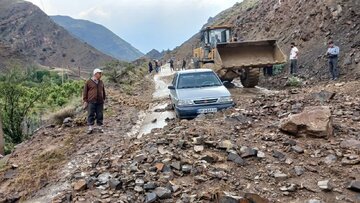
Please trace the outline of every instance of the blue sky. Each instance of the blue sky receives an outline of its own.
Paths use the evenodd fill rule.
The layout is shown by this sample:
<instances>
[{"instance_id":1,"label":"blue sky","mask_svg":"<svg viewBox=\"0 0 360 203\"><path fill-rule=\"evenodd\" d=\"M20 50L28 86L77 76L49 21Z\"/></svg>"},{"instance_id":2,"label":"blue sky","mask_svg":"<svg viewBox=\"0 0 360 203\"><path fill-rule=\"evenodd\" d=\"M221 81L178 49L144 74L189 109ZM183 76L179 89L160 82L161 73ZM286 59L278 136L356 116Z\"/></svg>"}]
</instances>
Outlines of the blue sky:
<instances>
[{"instance_id":1,"label":"blue sky","mask_svg":"<svg viewBox=\"0 0 360 203\"><path fill-rule=\"evenodd\" d=\"M146 53L153 48L160 50L167 49L172 49L181 44L195 34L208 19L214 16L223 10L229 8L237 2L241 2L241 0L60 0L28 0L38 6L49 15L66 15L78 19L83 19L92 21L103 25L144 53Z\"/></svg>"}]
</instances>

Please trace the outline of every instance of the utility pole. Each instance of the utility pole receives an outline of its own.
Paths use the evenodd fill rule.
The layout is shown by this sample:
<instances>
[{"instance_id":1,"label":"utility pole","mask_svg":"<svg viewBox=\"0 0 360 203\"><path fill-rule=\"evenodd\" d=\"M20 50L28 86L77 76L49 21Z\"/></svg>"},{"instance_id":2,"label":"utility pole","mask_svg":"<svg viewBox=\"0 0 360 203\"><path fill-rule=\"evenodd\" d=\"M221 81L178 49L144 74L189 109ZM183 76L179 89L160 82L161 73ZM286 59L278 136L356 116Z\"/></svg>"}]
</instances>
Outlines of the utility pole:
<instances>
[{"instance_id":1,"label":"utility pole","mask_svg":"<svg viewBox=\"0 0 360 203\"><path fill-rule=\"evenodd\" d=\"M62 68L62 86L64 82L64 68Z\"/></svg>"},{"instance_id":2,"label":"utility pole","mask_svg":"<svg viewBox=\"0 0 360 203\"><path fill-rule=\"evenodd\" d=\"M5 151L4 147L5 145L5 141L4 136L5 138L2 127L2 121L0 116L0 153L1 155L5 155Z\"/></svg>"}]
</instances>

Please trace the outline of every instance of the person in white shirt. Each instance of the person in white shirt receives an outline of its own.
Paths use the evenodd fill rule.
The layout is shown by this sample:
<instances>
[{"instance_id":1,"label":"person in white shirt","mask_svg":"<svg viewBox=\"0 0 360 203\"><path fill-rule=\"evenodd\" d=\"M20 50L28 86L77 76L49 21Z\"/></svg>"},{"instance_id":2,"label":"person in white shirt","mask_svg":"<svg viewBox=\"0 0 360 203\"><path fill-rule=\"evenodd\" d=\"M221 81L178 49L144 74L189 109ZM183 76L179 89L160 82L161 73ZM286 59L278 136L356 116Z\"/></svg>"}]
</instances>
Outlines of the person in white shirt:
<instances>
[{"instance_id":1,"label":"person in white shirt","mask_svg":"<svg viewBox=\"0 0 360 203\"><path fill-rule=\"evenodd\" d=\"M298 54L299 50L298 49L295 45L295 43L291 43L290 60L291 64L290 62L290 73L293 75L297 73L297 68L298 58Z\"/></svg>"},{"instance_id":2,"label":"person in white shirt","mask_svg":"<svg viewBox=\"0 0 360 203\"><path fill-rule=\"evenodd\" d=\"M330 41L329 43L329 47L327 51L327 56L329 59L329 68L332 78L332 80L337 80L339 76L338 63L338 57L340 50L338 46L335 46L333 41Z\"/></svg>"}]
</instances>

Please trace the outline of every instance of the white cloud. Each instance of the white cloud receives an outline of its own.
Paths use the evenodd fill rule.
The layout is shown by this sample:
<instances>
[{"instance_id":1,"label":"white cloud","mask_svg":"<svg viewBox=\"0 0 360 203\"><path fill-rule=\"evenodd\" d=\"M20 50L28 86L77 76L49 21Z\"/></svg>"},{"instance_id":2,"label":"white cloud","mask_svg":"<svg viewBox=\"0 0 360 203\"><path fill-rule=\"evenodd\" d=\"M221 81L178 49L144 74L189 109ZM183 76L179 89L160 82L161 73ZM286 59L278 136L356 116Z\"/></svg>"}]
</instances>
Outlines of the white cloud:
<instances>
[{"instance_id":1,"label":"white cloud","mask_svg":"<svg viewBox=\"0 0 360 203\"><path fill-rule=\"evenodd\" d=\"M93 7L91 8L86 10L79 13L78 16L79 19L108 19L110 17L110 13L106 12L105 9L104 9L100 7Z\"/></svg>"},{"instance_id":2,"label":"white cloud","mask_svg":"<svg viewBox=\"0 0 360 203\"><path fill-rule=\"evenodd\" d=\"M142 51L146 52L153 48L161 50L169 48L171 49L180 44L197 32L210 16L214 16L218 13L236 3L242 0L75 0L29 0L38 6L50 15L67 15L76 18L89 20L104 25L118 35L123 38Z\"/></svg>"}]
</instances>

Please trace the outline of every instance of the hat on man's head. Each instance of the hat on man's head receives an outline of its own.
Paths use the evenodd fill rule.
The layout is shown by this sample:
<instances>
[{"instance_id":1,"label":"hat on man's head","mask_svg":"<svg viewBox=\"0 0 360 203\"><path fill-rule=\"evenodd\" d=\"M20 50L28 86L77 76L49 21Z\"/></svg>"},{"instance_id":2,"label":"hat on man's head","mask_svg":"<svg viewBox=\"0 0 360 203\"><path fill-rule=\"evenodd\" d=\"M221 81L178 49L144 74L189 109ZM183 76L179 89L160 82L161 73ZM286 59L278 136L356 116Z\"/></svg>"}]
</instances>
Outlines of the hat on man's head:
<instances>
[{"instance_id":1,"label":"hat on man's head","mask_svg":"<svg viewBox=\"0 0 360 203\"><path fill-rule=\"evenodd\" d=\"M329 40L328 44L334 44L333 40Z\"/></svg>"},{"instance_id":2,"label":"hat on man's head","mask_svg":"<svg viewBox=\"0 0 360 203\"><path fill-rule=\"evenodd\" d=\"M94 68L93 75L95 75L97 73L102 73L103 71L101 69L97 68L95 70Z\"/></svg>"}]
</instances>

